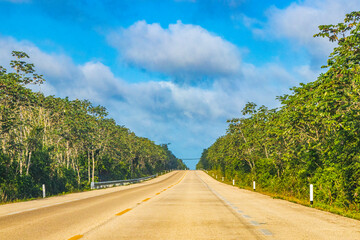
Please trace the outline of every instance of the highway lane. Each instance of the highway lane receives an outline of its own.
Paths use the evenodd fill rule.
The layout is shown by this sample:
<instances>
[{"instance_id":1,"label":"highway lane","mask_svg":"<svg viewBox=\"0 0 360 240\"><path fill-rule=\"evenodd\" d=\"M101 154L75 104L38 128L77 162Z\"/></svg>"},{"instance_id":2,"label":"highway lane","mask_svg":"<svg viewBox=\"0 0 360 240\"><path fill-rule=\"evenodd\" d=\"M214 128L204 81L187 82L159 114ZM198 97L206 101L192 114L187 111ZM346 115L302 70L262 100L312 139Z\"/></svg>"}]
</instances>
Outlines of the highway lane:
<instances>
[{"instance_id":1,"label":"highway lane","mask_svg":"<svg viewBox=\"0 0 360 240\"><path fill-rule=\"evenodd\" d=\"M210 191L208 187L197 175L195 171L189 171L182 181L167 191L162 193L124 214L98 227L87 233L85 233L83 239L263 239L264 235L253 226L243 219L232 209L223 202L220 198Z\"/></svg>"},{"instance_id":2,"label":"highway lane","mask_svg":"<svg viewBox=\"0 0 360 240\"><path fill-rule=\"evenodd\" d=\"M54 198L53 204L70 200L71 202L45 207L41 200L24 203L0 206L0 239L140 239L360 239L360 221L343 217L267 196L254 192L237 188L217 181L201 171L180 171L171 173L141 184L78 194L70 194L61 199ZM28 208L34 208L34 203L43 208L27 211ZM21 213L10 214L19 208ZM5 211L4 207L12 209Z\"/></svg>"},{"instance_id":3,"label":"highway lane","mask_svg":"<svg viewBox=\"0 0 360 240\"><path fill-rule=\"evenodd\" d=\"M180 171L170 173L149 181L142 183L108 189L73 194L41 200L10 204L0 206L0 240L23 239L67 239L79 233L86 232L114 217L116 213L140 203L145 197L152 196L175 183L184 176L185 172Z\"/></svg>"}]
</instances>

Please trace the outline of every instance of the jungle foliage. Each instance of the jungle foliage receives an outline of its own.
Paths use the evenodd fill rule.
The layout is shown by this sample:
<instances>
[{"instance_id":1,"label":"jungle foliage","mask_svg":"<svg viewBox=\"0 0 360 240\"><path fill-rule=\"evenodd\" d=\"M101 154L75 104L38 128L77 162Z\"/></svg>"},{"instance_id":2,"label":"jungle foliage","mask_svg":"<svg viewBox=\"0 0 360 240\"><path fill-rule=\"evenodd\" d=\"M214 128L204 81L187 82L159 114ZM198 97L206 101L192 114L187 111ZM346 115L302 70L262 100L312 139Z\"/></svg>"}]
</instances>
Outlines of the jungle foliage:
<instances>
[{"instance_id":1,"label":"jungle foliage","mask_svg":"<svg viewBox=\"0 0 360 240\"><path fill-rule=\"evenodd\" d=\"M34 65L25 61L29 56L23 52L13 51L14 60L9 64L13 70L9 73L4 67L0 67L0 202L12 201L18 199L40 197L42 184L45 184L48 195L81 190L89 188L90 182L99 180L104 181L109 180L126 179L149 175L171 169L186 169L185 165L168 150L167 145L157 145L149 139L136 136L133 132L123 126L117 125L114 120L106 117L108 114L105 108L101 106L95 106L87 100L72 100L50 96L45 96L28 88L32 84L40 84L44 81L43 76L36 73Z\"/></svg>"},{"instance_id":2,"label":"jungle foliage","mask_svg":"<svg viewBox=\"0 0 360 240\"><path fill-rule=\"evenodd\" d=\"M204 150L200 161L197 166L198 169L216 170L229 179L234 178L238 179L243 186L251 186L251 181L256 180L258 186L267 191L295 197L301 199L308 198L309 184L314 184L315 200L319 202L333 206L360 211L360 12L353 12L346 15L344 22L336 25L319 25L320 33L313 36L327 38L331 41L337 43L325 66L326 72L320 75L316 81L294 87L291 94L278 97L281 104L280 109L269 109L263 105L259 107L254 103L248 103L242 111L244 117L228 120L229 124L226 135L218 138L212 146Z\"/></svg>"}]
</instances>

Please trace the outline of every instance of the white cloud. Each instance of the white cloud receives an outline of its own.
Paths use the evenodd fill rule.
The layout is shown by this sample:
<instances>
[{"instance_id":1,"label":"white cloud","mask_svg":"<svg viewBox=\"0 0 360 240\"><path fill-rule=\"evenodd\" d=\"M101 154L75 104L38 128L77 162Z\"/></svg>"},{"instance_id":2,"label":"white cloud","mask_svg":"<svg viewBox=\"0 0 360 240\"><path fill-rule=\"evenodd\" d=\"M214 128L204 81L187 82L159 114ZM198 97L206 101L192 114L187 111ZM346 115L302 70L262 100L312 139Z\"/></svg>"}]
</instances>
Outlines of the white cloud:
<instances>
[{"instance_id":1,"label":"white cloud","mask_svg":"<svg viewBox=\"0 0 360 240\"><path fill-rule=\"evenodd\" d=\"M175 24L170 24L167 29L162 28L158 23L148 24L144 21L138 21L128 28L111 33L108 37L109 42L118 49L123 59L127 62L143 69L163 73L181 78L190 76L194 78L206 76L214 77L219 76L228 76L239 72L240 66L240 57L237 47L224 39L211 33L199 26L188 24L184 24L179 21Z\"/></svg>"},{"instance_id":2,"label":"white cloud","mask_svg":"<svg viewBox=\"0 0 360 240\"><path fill-rule=\"evenodd\" d=\"M299 78L302 79L302 82L306 82L315 81L319 76L322 71L323 73L323 70L321 69L316 69L318 70L310 69L312 68L308 65L304 65L302 66L298 66L294 69L294 73L299 75Z\"/></svg>"},{"instance_id":3,"label":"white cloud","mask_svg":"<svg viewBox=\"0 0 360 240\"><path fill-rule=\"evenodd\" d=\"M356 0L347 0L346 3L338 0L304 0L306 1L295 2L284 9L273 7L266 12L268 20L261 29L254 29L254 33L265 38L285 38L291 40L297 46L303 46L308 49L313 58L319 58L323 59L329 55L332 51L334 44L330 43L327 39L313 38L313 35L319 32L318 25L336 24L343 21L346 13L349 13L360 8L360 1Z\"/></svg>"},{"instance_id":4,"label":"white cloud","mask_svg":"<svg viewBox=\"0 0 360 240\"><path fill-rule=\"evenodd\" d=\"M113 76L111 70L106 66L99 62L88 62L83 65L76 65L69 56L64 54L52 53L46 53L44 52L32 43L27 41L18 41L10 37L0 37L0 65L1 65L9 69L9 64L11 57L11 52L13 50L26 52L31 58L25 60L34 64L37 72L44 75L46 81L40 88L43 93L47 95L55 95L63 97L68 96L73 99L75 98L84 99L90 99L101 104L106 102L105 97L107 95L112 95L118 88L120 79L118 80ZM37 87L31 87L34 89L40 89Z\"/></svg>"},{"instance_id":5,"label":"white cloud","mask_svg":"<svg viewBox=\"0 0 360 240\"><path fill-rule=\"evenodd\" d=\"M71 58L63 54L53 54L45 53L42 51L32 43L27 41L18 41L10 37L0 37L0 45L2 46L0 49L0 62L7 64L11 56L11 51L15 50L18 51L23 51L27 53L30 57L29 61L35 64L37 71L49 77L60 77L67 79L77 77L73 75L77 72L76 67L73 62Z\"/></svg>"}]
</instances>

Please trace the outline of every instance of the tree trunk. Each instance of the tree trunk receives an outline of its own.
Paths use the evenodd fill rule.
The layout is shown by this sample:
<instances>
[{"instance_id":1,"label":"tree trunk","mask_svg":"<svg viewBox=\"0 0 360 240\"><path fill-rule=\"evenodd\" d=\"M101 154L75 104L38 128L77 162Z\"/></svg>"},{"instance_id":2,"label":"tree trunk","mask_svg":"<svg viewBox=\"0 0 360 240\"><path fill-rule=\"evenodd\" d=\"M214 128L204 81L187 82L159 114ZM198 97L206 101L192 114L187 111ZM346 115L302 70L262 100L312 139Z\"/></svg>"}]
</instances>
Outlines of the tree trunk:
<instances>
[{"instance_id":1,"label":"tree trunk","mask_svg":"<svg viewBox=\"0 0 360 240\"><path fill-rule=\"evenodd\" d=\"M78 164L76 164L76 168L78 180L78 188L80 188L81 181L80 172Z\"/></svg>"},{"instance_id":2,"label":"tree trunk","mask_svg":"<svg viewBox=\"0 0 360 240\"><path fill-rule=\"evenodd\" d=\"M88 178L89 184L91 181L91 173L90 158L90 153L91 152L87 151L88 159Z\"/></svg>"},{"instance_id":3,"label":"tree trunk","mask_svg":"<svg viewBox=\"0 0 360 240\"><path fill-rule=\"evenodd\" d=\"M29 175L29 170L31 163L31 158L32 152L30 151L28 155L28 162L27 166L26 175Z\"/></svg>"},{"instance_id":4,"label":"tree trunk","mask_svg":"<svg viewBox=\"0 0 360 240\"><path fill-rule=\"evenodd\" d=\"M92 182L94 182L94 178L95 168L95 163L94 150L92 150Z\"/></svg>"},{"instance_id":5,"label":"tree trunk","mask_svg":"<svg viewBox=\"0 0 360 240\"><path fill-rule=\"evenodd\" d=\"M23 165L21 160L21 156L19 156L19 172L21 176L22 174L22 169Z\"/></svg>"},{"instance_id":6,"label":"tree trunk","mask_svg":"<svg viewBox=\"0 0 360 240\"><path fill-rule=\"evenodd\" d=\"M70 158L69 147L69 143L67 140L66 152L67 156L67 160L66 164L67 170L69 167Z\"/></svg>"},{"instance_id":7,"label":"tree trunk","mask_svg":"<svg viewBox=\"0 0 360 240\"><path fill-rule=\"evenodd\" d=\"M264 146L266 158L269 159L268 153L266 145Z\"/></svg>"}]
</instances>

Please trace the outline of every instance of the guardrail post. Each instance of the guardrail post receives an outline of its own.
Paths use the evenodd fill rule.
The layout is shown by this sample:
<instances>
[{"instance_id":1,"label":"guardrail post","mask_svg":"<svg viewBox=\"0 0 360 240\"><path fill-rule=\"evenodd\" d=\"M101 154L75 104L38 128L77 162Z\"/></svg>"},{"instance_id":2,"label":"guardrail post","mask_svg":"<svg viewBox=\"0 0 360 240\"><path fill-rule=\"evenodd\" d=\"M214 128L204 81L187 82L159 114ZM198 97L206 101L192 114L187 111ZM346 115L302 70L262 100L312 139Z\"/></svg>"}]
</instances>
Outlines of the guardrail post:
<instances>
[{"instance_id":1,"label":"guardrail post","mask_svg":"<svg viewBox=\"0 0 360 240\"><path fill-rule=\"evenodd\" d=\"M313 205L313 184L310 184L310 205Z\"/></svg>"},{"instance_id":2,"label":"guardrail post","mask_svg":"<svg viewBox=\"0 0 360 240\"><path fill-rule=\"evenodd\" d=\"M95 189L95 183L93 182L91 182L91 189Z\"/></svg>"},{"instance_id":3,"label":"guardrail post","mask_svg":"<svg viewBox=\"0 0 360 240\"><path fill-rule=\"evenodd\" d=\"M47 197L46 196L46 193L45 184L43 184L42 187L43 198Z\"/></svg>"},{"instance_id":4,"label":"guardrail post","mask_svg":"<svg viewBox=\"0 0 360 240\"><path fill-rule=\"evenodd\" d=\"M222 181L224 181L224 177L222 177Z\"/></svg>"},{"instance_id":5,"label":"guardrail post","mask_svg":"<svg viewBox=\"0 0 360 240\"><path fill-rule=\"evenodd\" d=\"M253 182L253 189L255 192L256 188L256 184L254 180Z\"/></svg>"},{"instance_id":6,"label":"guardrail post","mask_svg":"<svg viewBox=\"0 0 360 240\"><path fill-rule=\"evenodd\" d=\"M233 187L235 184L235 180L233 178Z\"/></svg>"}]
</instances>

